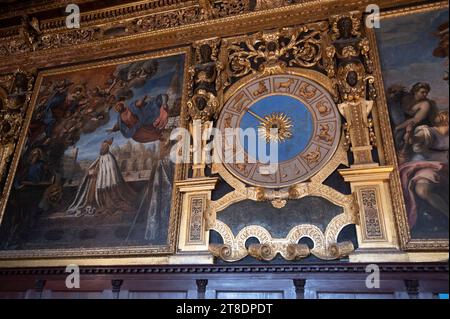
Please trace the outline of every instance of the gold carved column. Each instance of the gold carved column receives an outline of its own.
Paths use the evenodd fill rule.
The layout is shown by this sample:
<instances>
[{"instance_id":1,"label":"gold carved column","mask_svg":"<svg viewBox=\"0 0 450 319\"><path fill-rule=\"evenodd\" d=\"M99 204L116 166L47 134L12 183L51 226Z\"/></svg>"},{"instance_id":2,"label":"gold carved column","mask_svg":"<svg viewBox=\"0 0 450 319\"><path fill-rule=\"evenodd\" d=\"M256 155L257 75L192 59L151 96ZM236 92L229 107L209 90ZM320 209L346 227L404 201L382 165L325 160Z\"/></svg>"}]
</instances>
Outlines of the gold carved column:
<instances>
[{"instance_id":1,"label":"gold carved column","mask_svg":"<svg viewBox=\"0 0 450 319\"><path fill-rule=\"evenodd\" d=\"M355 253L370 253L370 250L377 249L386 249L395 251L399 249L394 217L392 207L389 184L389 179L393 169L392 167L381 166L373 167L352 167L350 169L340 170L340 174L343 176L345 181L350 183L352 191L357 197L360 210L359 222L356 227L357 231L359 248Z\"/></svg>"},{"instance_id":2,"label":"gold carved column","mask_svg":"<svg viewBox=\"0 0 450 319\"><path fill-rule=\"evenodd\" d=\"M350 152L352 160L350 168L339 171L346 182L350 183L352 192L356 196L359 206L359 219L356 226L358 239L358 248L350 257L350 261L399 261L405 258L399 248L397 234L390 193L389 179L394 167L388 166L381 166L374 160L377 141L373 126L371 115L376 95L374 87L373 67L370 48L367 40L363 34L361 13L353 12L348 15L335 16L331 18L332 41L328 50L330 59L335 62L336 68L328 75L334 78L335 86L339 96L338 107L341 114L345 120L344 129L345 144Z\"/></svg>"},{"instance_id":3,"label":"gold carved column","mask_svg":"<svg viewBox=\"0 0 450 319\"><path fill-rule=\"evenodd\" d=\"M220 39L212 38L193 43L194 57L190 69L189 98L187 104L190 123L189 128L192 138L191 149L192 171L189 179L175 183L179 190L183 194L182 207L182 214L180 223L178 245L178 255L196 256L201 259L194 262L213 262L213 257L209 250L209 228L207 224L208 210L211 200L211 195L217 184L218 178L205 176L205 171L207 164L206 145L209 139L208 135L212 127L212 122L217 116L220 106L222 88L219 76L222 68L218 58Z\"/></svg>"}]
</instances>

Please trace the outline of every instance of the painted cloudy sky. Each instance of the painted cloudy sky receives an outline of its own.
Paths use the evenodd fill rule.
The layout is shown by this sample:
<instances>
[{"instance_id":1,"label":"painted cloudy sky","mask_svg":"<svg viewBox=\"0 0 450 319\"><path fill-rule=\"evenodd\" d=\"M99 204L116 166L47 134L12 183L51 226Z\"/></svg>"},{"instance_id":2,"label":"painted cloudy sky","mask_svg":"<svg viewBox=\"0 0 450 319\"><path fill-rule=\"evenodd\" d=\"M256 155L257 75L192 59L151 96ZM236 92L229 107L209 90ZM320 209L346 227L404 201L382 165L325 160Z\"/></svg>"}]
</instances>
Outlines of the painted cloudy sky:
<instances>
[{"instance_id":1,"label":"painted cloudy sky","mask_svg":"<svg viewBox=\"0 0 450 319\"><path fill-rule=\"evenodd\" d=\"M448 67L445 63L445 59L439 58L433 56L433 50L439 45L439 39L435 34L441 24L448 21L448 9L399 17L387 18L381 20L381 28L376 30L378 46L379 48L384 81L386 89L393 84L400 84L406 87L409 92L413 83L422 82L428 82L431 86L430 98L436 101L437 105L442 109L448 109L449 91L448 83L443 78Z\"/></svg>"},{"instance_id":2,"label":"painted cloudy sky","mask_svg":"<svg viewBox=\"0 0 450 319\"><path fill-rule=\"evenodd\" d=\"M184 61L182 55L177 55L164 58L158 59L159 67L157 73L149 80L145 84L142 88L137 89L133 89L134 95L132 99L125 101L128 103L132 103L146 95L155 96L168 93L173 77L177 77L179 81L183 79ZM125 144L129 141L133 144L138 144L131 139L126 139L120 132L112 133L108 133L107 130L112 128L117 121L118 114L111 108L110 115L110 119L109 123L102 127L100 127L93 133L81 135L79 140L75 146L79 149L78 160L94 160L98 157L101 144L105 139L114 138L114 142L113 146L120 146ZM154 147L157 142L147 143L146 147ZM176 92L177 97L181 97L181 87L179 87L179 92ZM73 149L69 148L66 154L70 153ZM174 98L169 100L170 103Z\"/></svg>"}]
</instances>

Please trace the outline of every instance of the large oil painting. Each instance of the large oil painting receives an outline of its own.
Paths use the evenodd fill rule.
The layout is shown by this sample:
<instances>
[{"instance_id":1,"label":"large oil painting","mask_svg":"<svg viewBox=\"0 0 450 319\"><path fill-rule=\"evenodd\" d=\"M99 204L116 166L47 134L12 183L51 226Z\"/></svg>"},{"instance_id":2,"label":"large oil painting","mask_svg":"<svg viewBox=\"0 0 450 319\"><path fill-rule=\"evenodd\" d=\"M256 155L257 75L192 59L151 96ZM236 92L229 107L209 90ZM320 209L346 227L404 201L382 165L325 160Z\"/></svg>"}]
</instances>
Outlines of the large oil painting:
<instances>
[{"instance_id":1,"label":"large oil painting","mask_svg":"<svg viewBox=\"0 0 450 319\"><path fill-rule=\"evenodd\" d=\"M170 151L172 144L169 137L172 130L182 125L186 50L179 49L159 55L150 55L44 72L38 78L32 108L20 147L20 155L15 166L15 178L10 184L10 195L3 214L0 232L0 244L3 256L13 252L64 250L81 252L136 247L152 248L155 253L165 253L173 251L173 247L177 212L173 204L178 196L173 187L174 180L179 179L183 170L170 161Z\"/></svg>"},{"instance_id":2,"label":"large oil painting","mask_svg":"<svg viewBox=\"0 0 450 319\"><path fill-rule=\"evenodd\" d=\"M449 27L448 8L405 15L387 17L381 20L381 28L376 30L382 72L388 108L398 163L398 167L411 239L422 239L427 240L436 239L449 240L449 186L448 163L449 135L449 98L448 75L448 47Z\"/></svg>"}]
</instances>

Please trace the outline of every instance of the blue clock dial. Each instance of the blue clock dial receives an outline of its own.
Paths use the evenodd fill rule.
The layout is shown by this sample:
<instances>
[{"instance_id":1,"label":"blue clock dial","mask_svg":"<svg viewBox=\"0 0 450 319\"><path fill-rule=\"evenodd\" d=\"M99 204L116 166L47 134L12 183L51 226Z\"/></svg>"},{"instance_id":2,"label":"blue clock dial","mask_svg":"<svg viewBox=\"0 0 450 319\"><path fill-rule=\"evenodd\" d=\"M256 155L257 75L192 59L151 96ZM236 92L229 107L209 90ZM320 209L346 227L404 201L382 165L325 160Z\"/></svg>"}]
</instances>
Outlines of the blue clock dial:
<instances>
[{"instance_id":1,"label":"blue clock dial","mask_svg":"<svg viewBox=\"0 0 450 319\"><path fill-rule=\"evenodd\" d=\"M283 162L293 158L305 150L313 136L314 130L314 125L313 118L307 107L299 99L286 95L277 94L277 95L268 96L261 99L252 104L248 109L264 120L267 116L270 121L270 115L275 114L280 114L284 115L286 120L291 122L290 137L278 141L274 141L277 145L279 162ZM248 155L259 160L258 151L258 146L262 146L266 147L267 155L269 151L269 146L264 135L258 135L259 142L256 147L249 147L248 140L245 136L241 135L240 141ZM240 122L240 127L242 130L251 129L258 129L261 125L261 120L247 111L243 116ZM283 133L279 129L279 134Z\"/></svg>"},{"instance_id":2,"label":"blue clock dial","mask_svg":"<svg viewBox=\"0 0 450 319\"><path fill-rule=\"evenodd\" d=\"M219 155L224 166L231 174L248 184L268 188L280 188L306 181L320 171L333 156L340 142L341 130L340 115L331 95L323 86L311 79L296 74L294 70L291 74L274 74L260 77L256 76L250 77L246 83L236 83L228 92L217 126L223 136L227 136L227 129L240 132L237 138L226 139L225 144L216 146L220 150ZM271 128L279 130L275 135ZM274 150L277 156L273 156Z\"/></svg>"}]
</instances>

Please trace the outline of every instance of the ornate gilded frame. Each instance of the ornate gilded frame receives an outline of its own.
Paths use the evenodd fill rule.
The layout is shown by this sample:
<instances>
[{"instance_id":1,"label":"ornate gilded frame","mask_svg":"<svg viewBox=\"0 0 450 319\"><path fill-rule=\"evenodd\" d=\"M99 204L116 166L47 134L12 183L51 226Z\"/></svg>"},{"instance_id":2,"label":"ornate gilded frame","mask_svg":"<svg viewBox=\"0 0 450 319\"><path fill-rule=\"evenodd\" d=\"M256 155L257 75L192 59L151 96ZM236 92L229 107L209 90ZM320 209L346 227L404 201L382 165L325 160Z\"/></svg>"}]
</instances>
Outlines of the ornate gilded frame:
<instances>
[{"instance_id":1,"label":"ornate gilded frame","mask_svg":"<svg viewBox=\"0 0 450 319\"><path fill-rule=\"evenodd\" d=\"M412 239L411 237L400 179L398 168L397 154L395 149L389 116L384 84L378 48L374 29L366 29L370 45L373 50L374 73L376 78L375 85L377 91L376 106L377 121L380 125L376 125L383 141L382 146L378 148L381 161L386 165L391 165L395 168L390 179L390 185L392 200L392 206L396 222L400 244L403 249L409 251L448 251L449 247L449 240L423 239ZM426 12L448 8L448 2L441 2L417 6L412 6L405 8L383 12L381 15L381 28L384 19Z\"/></svg>"},{"instance_id":2,"label":"ornate gilded frame","mask_svg":"<svg viewBox=\"0 0 450 319\"><path fill-rule=\"evenodd\" d=\"M167 245L163 245L147 247L143 246L133 247L121 247L70 249L21 250L0 251L0 266L24 267L29 266L47 266L66 265L72 262L81 265L127 265L141 262L150 263L167 263L165 256L175 253L176 248L178 224L181 213L181 194L175 183L187 177L187 164L176 164L173 184L171 213L170 214ZM38 74L30 102L14 153L11 165L0 200L0 223L5 212L23 146L26 139L26 135L36 104L41 84L45 77L70 72L97 68L103 66L117 65L121 63L128 63L148 59L179 55L185 55L185 63L183 73L182 98L180 120L180 126L187 129L186 103L189 75L188 71L191 59L191 52L189 47L183 47L124 57L106 60L99 62L92 62L79 65L44 70Z\"/></svg>"}]
</instances>

